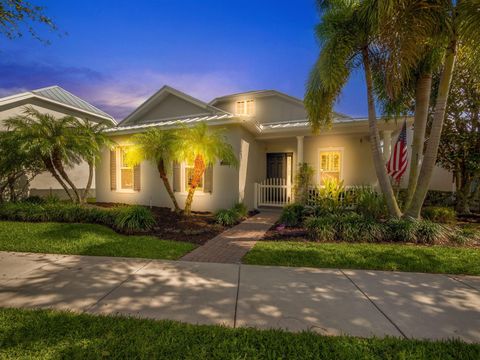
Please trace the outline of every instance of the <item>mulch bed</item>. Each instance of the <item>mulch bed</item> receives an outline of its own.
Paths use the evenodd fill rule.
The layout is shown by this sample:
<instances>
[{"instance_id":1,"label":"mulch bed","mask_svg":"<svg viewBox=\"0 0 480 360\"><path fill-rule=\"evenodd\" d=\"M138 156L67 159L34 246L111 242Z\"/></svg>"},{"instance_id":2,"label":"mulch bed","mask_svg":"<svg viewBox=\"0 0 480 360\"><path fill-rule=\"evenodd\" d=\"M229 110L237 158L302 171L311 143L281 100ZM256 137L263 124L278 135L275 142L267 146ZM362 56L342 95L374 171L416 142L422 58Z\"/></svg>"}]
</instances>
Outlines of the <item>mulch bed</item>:
<instances>
[{"instance_id":1,"label":"mulch bed","mask_svg":"<svg viewBox=\"0 0 480 360\"><path fill-rule=\"evenodd\" d=\"M171 240L189 242L199 245L203 245L207 241L211 239L228 228L217 224L216 224L212 213L204 212L193 212L192 216L188 217L175 213L168 208L158 207L152 207L151 210L157 221L157 225L149 232L142 234L153 235L165 240ZM103 207L112 207L117 206L120 204L104 203L95 203L95 205Z\"/></svg>"}]
</instances>

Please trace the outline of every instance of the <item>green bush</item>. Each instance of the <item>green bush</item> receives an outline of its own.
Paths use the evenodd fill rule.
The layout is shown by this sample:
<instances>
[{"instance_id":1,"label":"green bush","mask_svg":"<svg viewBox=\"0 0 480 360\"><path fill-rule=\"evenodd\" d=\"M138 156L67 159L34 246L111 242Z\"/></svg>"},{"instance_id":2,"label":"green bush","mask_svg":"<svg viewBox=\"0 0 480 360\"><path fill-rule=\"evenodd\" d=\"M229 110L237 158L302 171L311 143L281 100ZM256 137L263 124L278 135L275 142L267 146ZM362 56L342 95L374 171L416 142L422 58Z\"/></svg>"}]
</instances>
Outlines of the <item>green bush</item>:
<instances>
[{"instance_id":1,"label":"green bush","mask_svg":"<svg viewBox=\"0 0 480 360\"><path fill-rule=\"evenodd\" d=\"M294 227L299 226L303 223L304 217L304 213L305 207L301 204L297 203L293 203L288 205L283 208L280 220L281 223L289 227Z\"/></svg>"},{"instance_id":2,"label":"green bush","mask_svg":"<svg viewBox=\"0 0 480 360\"><path fill-rule=\"evenodd\" d=\"M432 206L428 207L424 207L422 210L422 217L429 220L436 222L443 223L455 223L456 219L456 214L453 208L436 206Z\"/></svg>"},{"instance_id":3,"label":"green bush","mask_svg":"<svg viewBox=\"0 0 480 360\"><path fill-rule=\"evenodd\" d=\"M23 203L5 203L0 206L0 220L39 222L93 223L105 225L119 231L129 233L133 232L150 230L155 223L152 213L146 208L139 206L124 206L108 209L69 203L52 203L38 204L21 202Z\"/></svg>"},{"instance_id":4,"label":"green bush","mask_svg":"<svg viewBox=\"0 0 480 360\"><path fill-rule=\"evenodd\" d=\"M233 209L220 209L215 215L215 219L216 223L217 223L224 226L232 226L236 224L240 221L240 217L238 213L238 212Z\"/></svg>"},{"instance_id":5,"label":"green bush","mask_svg":"<svg viewBox=\"0 0 480 360\"><path fill-rule=\"evenodd\" d=\"M352 212L344 214L343 216L336 216L335 227L337 235L337 239L341 241L354 242L379 242L383 241L385 233L385 225L371 218Z\"/></svg>"},{"instance_id":6,"label":"green bush","mask_svg":"<svg viewBox=\"0 0 480 360\"><path fill-rule=\"evenodd\" d=\"M38 204L42 204L46 203L46 200L43 198L39 196L30 196L22 200L23 203Z\"/></svg>"},{"instance_id":7,"label":"green bush","mask_svg":"<svg viewBox=\"0 0 480 360\"><path fill-rule=\"evenodd\" d=\"M391 219L386 223L387 229L385 237L386 241L401 242L407 242L416 243L417 239L417 228L418 222L413 220L399 219Z\"/></svg>"},{"instance_id":8,"label":"green bush","mask_svg":"<svg viewBox=\"0 0 480 360\"><path fill-rule=\"evenodd\" d=\"M463 228L458 228L454 229L450 235L450 240L454 243L460 245L468 245L476 242L480 242L480 231L473 228L467 227L461 227Z\"/></svg>"},{"instance_id":9,"label":"green bush","mask_svg":"<svg viewBox=\"0 0 480 360\"><path fill-rule=\"evenodd\" d=\"M380 219L384 217L388 214L386 203L384 197L376 192L372 189L367 187L363 187L358 189L356 211L366 217L369 217L375 219Z\"/></svg>"},{"instance_id":10,"label":"green bush","mask_svg":"<svg viewBox=\"0 0 480 360\"><path fill-rule=\"evenodd\" d=\"M245 218L248 216L248 210L245 204L239 202L234 205L232 209L233 210L238 214L240 218L244 219Z\"/></svg>"},{"instance_id":11,"label":"green bush","mask_svg":"<svg viewBox=\"0 0 480 360\"><path fill-rule=\"evenodd\" d=\"M428 244L434 244L448 239L448 230L441 225L427 220L417 221L416 233L417 243Z\"/></svg>"},{"instance_id":12,"label":"green bush","mask_svg":"<svg viewBox=\"0 0 480 360\"><path fill-rule=\"evenodd\" d=\"M310 217L305 220L304 225L307 230L307 236L311 239L317 241L334 241L335 239L336 233L334 225L335 221L332 217Z\"/></svg>"},{"instance_id":13,"label":"green bush","mask_svg":"<svg viewBox=\"0 0 480 360\"><path fill-rule=\"evenodd\" d=\"M116 208L114 211L116 214L114 224L115 228L120 231L129 234L136 232L143 231L147 231L153 228L156 222L151 212L145 207L136 205L137 206L124 206Z\"/></svg>"}]
</instances>

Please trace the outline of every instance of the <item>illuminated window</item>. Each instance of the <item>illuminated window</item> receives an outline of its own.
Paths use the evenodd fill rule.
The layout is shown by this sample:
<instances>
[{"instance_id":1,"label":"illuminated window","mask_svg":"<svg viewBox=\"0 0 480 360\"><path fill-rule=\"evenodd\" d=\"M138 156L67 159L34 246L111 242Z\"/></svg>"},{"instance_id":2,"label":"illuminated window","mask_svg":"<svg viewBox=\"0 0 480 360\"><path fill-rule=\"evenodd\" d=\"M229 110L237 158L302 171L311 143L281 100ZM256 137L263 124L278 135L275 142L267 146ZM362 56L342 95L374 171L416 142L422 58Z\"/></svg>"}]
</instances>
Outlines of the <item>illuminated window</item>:
<instances>
[{"instance_id":1,"label":"illuminated window","mask_svg":"<svg viewBox=\"0 0 480 360\"><path fill-rule=\"evenodd\" d=\"M342 155L341 151L320 151L320 185L322 185L326 179L334 179L340 182L341 178Z\"/></svg>"},{"instance_id":2,"label":"illuminated window","mask_svg":"<svg viewBox=\"0 0 480 360\"><path fill-rule=\"evenodd\" d=\"M254 100L244 100L242 101L237 101L236 104L236 114L239 115L245 115L249 116L254 115L255 109L255 107Z\"/></svg>"},{"instance_id":3,"label":"illuminated window","mask_svg":"<svg viewBox=\"0 0 480 360\"><path fill-rule=\"evenodd\" d=\"M184 164L184 191L188 191L189 187L190 187L193 176L194 170L194 166L191 164ZM204 175L202 175L202 177L197 187L197 191L203 191Z\"/></svg>"},{"instance_id":4,"label":"illuminated window","mask_svg":"<svg viewBox=\"0 0 480 360\"><path fill-rule=\"evenodd\" d=\"M126 147L119 148L120 167L120 188L127 190L133 190L134 184L133 167L128 164L126 159L128 148Z\"/></svg>"}]
</instances>

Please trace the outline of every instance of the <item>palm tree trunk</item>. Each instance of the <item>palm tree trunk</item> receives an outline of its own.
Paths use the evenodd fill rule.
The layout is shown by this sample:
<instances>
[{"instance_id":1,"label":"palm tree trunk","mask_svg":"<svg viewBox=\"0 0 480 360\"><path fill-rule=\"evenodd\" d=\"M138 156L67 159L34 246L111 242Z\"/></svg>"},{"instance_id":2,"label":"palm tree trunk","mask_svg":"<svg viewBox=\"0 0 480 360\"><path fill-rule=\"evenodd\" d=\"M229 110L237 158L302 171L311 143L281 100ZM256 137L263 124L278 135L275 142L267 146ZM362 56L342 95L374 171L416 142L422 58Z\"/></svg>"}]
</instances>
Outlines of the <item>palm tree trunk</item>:
<instances>
[{"instance_id":1,"label":"palm tree trunk","mask_svg":"<svg viewBox=\"0 0 480 360\"><path fill-rule=\"evenodd\" d=\"M166 173L165 166L163 159L162 160L161 159L157 165L157 166L161 179L163 182L165 189L166 189L169 196L170 197L175 209L175 212L179 213L181 210L179 207L172 188Z\"/></svg>"},{"instance_id":2,"label":"palm tree trunk","mask_svg":"<svg viewBox=\"0 0 480 360\"><path fill-rule=\"evenodd\" d=\"M447 50L444 67L440 80L433 117L432 126L427 146L421 168L416 189L410 206L407 210L405 215L416 219L420 217L420 213L429 187L437 156L444 121L450 86L455 65L457 44L456 39L452 39L451 43Z\"/></svg>"},{"instance_id":3,"label":"palm tree trunk","mask_svg":"<svg viewBox=\"0 0 480 360\"><path fill-rule=\"evenodd\" d=\"M52 160L55 168L58 172L61 177L67 182L73 191L75 195L76 200L79 204L81 202L81 198L79 194L78 190L75 185L71 180L65 170L62 162L60 158L54 154L53 155Z\"/></svg>"},{"instance_id":4,"label":"palm tree trunk","mask_svg":"<svg viewBox=\"0 0 480 360\"><path fill-rule=\"evenodd\" d=\"M205 163L201 155L197 155L194 162L194 167L192 179L189 187L188 194L186 199L184 212L187 216L191 216L191 206L193 201L193 197L196 189L200 183L204 172L206 167Z\"/></svg>"},{"instance_id":5,"label":"palm tree trunk","mask_svg":"<svg viewBox=\"0 0 480 360\"><path fill-rule=\"evenodd\" d=\"M57 181L60 184L67 194L71 201L73 201L73 198L70 192L68 187L62 179L58 174L56 170L50 157L44 157L43 160L44 165L47 170Z\"/></svg>"},{"instance_id":6,"label":"palm tree trunk","mask_svg":"<svg viewBox=\"0 0 480 360\"><path fill-rule=\"evenodd\" d=\"M373 160L376 173L381 190L385 198L389 213L393 217L401 217L401 212L397 202L395 196L390 180L387 173L383 155L382 156L380 145L380 138L377 123L376 113L373 95L373 87L369 56L367 48L364 48L362 52L367 89L368 105L368 119Z\"/></svg>"},{"instance_id":7,"label":"palm tree trunk","mask_svg":"<svg viewBox=\"0 0 480 360\"><path fill-rule=\"evenodd\" d=\"M81 203L85 203L89 192L90 191L93 179L94 167L94 163L89 161L88 163L89 169L89 173L87 183L84 191L81 197Z\"/></svg>"},{"instance_id":8,"label":"palm tree trunk","mask_svg":"<svg viewBox=\"0 0 480 360\"><path fill-rule=\"evenodd\" d=\"M403 208L407 210L411 203L418 181L418 175L423 154L426 128L428 118L432 81L432 72L426 72L428 73L421 74L416 83L415 98L415 106L414 125L411 160L407 193L407 197Z\"/></svg>"}]
</instances>

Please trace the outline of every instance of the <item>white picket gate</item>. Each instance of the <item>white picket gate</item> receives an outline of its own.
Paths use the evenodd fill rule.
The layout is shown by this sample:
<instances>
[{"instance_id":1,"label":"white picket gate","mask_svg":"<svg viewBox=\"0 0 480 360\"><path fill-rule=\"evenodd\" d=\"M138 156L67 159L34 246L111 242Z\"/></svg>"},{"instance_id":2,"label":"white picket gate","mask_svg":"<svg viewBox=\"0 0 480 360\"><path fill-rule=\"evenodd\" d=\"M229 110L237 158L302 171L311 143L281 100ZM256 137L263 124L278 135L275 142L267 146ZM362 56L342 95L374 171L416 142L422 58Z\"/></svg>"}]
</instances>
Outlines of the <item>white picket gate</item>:
<instances>
[{"instance_id":1,"label":"white picket gate","mask_svg":"<svg viewBox=\"0 0 480 360\"><path fill-rule=\"evenodd\" d=\"M271 178L265 180L260 183L255 183L254 192L254 205L256 209L260 206L282 207L292 202L292 187L291 182L286 179L278 178Z\"/></svg>"}]
</instances>

